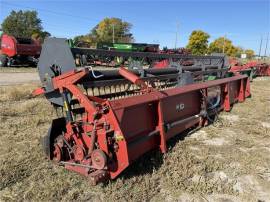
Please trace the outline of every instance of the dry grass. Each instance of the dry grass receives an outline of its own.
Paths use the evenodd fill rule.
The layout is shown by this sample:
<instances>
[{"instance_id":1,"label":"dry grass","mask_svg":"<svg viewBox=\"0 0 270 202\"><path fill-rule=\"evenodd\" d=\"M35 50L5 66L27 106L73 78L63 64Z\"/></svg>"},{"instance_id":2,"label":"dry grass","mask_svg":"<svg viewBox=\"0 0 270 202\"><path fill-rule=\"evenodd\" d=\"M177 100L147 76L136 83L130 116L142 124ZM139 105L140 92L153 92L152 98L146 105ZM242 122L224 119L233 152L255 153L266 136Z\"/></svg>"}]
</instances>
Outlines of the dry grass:
<instances>
[{"instance_id":1,"label":"dry grass","mask_svg":"<svg viewBox=\"0 0 270 202\"><path fill-rule=\"evenodd\" d=\"M159 151L153 151L142 157L127 169L120 177L113 181L93 187L89 185L85 178L54 165L45 158L39 140L46 133L54 114L51 107L44 98L32 98L28 95L36 86L30 85L11 87L0 87L0 192L0 201L68 201L72 200L87 201L114 201L118 200L123 201L177 201L185 200L192 201L222 201L226 200L245 201L268 200L270 196L270 128L267 128L270 124L270 79L262 79L258 78L252 84L253 97L242 104L235 105L231 113L222 113L219 120L216 124L191 133L183 139L179 137L169 141L169 152L165 155L161 155Z\"/></svg>"},{"instance_id":2,"label":"dry grass","mask_svg":"<svg viewBox=\"0 0 270 202\"><path fill-rule=\"evenodd\" d=\"M0 103L6 102L10 103L11 102L23 100L30 98L31 98L31 94L34 88L33 89L33 85L25 84L23 85L19 85L11 87L12 86L5 86L0 88Z\"/></svg>"}]
</instances>

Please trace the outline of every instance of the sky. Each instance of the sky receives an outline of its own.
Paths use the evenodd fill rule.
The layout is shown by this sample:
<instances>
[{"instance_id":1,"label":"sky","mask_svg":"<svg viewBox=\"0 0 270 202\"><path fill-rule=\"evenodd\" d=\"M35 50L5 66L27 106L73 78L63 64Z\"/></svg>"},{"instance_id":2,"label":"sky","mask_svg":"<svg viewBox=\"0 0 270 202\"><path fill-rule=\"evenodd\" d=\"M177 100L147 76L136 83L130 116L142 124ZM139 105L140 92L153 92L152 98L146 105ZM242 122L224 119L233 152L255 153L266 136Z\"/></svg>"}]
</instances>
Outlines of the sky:
<instances>
[{"instance_id":1,"label":"sky","mask_svg":"<svg viewBox=\"0 0 270 202\"><path fill-rule=\"evenodd\" d=\"M37 10L39 18L41 19L44 30L49 31L53 36L60 37L72 38L77 35L87 34L100 21L106 17L117 17L132 24L133 25L131 31L135 38L135 42L142 43L159 43L161 47L166 46L174 49L176 43L177 47L183 47L187 45L189 36L193 30L202 30L206 32L211 36L209 40L210 42L219 37L224 36L231 40L236 46L240 46L246 49L251 48L258 54L261 40L262 38L262 53L264 53L266 44L267 36L270 31L270 0L206 0L172 1L136 0L120 0L122 1L105 0L94 1L80 0L0 0L0 24L7 17L12 10ZM270 55L270 41L268 47L267 55Z\"/></svg>"}]
</instances>

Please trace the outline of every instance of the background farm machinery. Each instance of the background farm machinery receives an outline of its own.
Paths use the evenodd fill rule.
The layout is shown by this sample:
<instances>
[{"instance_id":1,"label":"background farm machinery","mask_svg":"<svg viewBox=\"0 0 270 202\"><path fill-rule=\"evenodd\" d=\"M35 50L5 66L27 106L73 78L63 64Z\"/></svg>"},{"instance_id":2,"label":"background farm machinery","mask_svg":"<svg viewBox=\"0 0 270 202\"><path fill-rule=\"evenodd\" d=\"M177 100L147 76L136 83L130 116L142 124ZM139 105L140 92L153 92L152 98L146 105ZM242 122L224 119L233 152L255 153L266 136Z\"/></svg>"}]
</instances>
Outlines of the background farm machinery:
<instances>
[{"instance_id":1,"label":"background farm machinery","mask_svg":"<svg viewBox=\"0 0 270 202\"><path fill-rule=\"evenodd\" d=\"M88 67L76 68L72 54L64 39L48 38L44 43L38 67L40 77L43 87L36 90L34 94L44 94L55 108L64 110L58 118L54 119L48 133L44 138L43 143L47 156L56 163L85 176L94 184L107 179L114 179L133 162L148 151L156 148L160 149L163 153L167 151L167 140L190 128L204 126L215 119L217 113L221 110L229 111L234 103L243 101L250 95L249 80L247 76L241 75L204 82L195 82L194 75L199 74L205 74L209 71L218 70L221 74L226 67L211 69L204 69L200 66L189 67L191 72L184 68L180 70L173 67L158 69L132 69L124 68L109 70L94 70ZM215 60L223 58L216 56ZM203 59L197 56L196 59Z\"/></svg>"},{"instance_id":2,"label":"background farm machinery","mask_svg":"<svg viewBox=\"0 0 270 202\"><path fill-rule=\"evenodd\" d=\"M174 49L162 48L164 49L160 51L159 44L135 43L111 43L99 42L96 46L91 48L90 44L83 42L78 42L74 44L73 40L69 39L67 42L71 48L74 56L76 58L76 62L77 66L86 65L86 64L94 66L103 66L118 67L122 65L131 66L137 65L144 66L151 66L155 65L155 62L159 62L158 58L152 56L156 54L146 54L149 53L155 53L159 55L160 61L167 54L187 55L191 54L189 50L184 48ZM76 49L85 49L79 51Z\"/></svg>"},{"instance_id":3,"label":"background farm machinery","mask_svg":"<svg viewBox=\"0 0 270 202\"><path fill-rule=\"evenodd\" d=\"M244 64L242 64L236 60L231 60L230 63L230 71L228 72L236 73L245 74L249 76L251 81L254 77L261 76L270 76L270 64L265 63L260 61L250 61Z\"/></svg>"},{"instance_id":4,"label":"background farm machinery","mask_svg":"<svg viewBox=\"0 0 270 202\"><path fill-rule=\"evenodd\" d=\"M101 43L97 43L97 49L108 50L126 51L127 52L159 52L159 44L155 44L137 43L103 43L99 42Z\"/></svg>"},{"instance_id":5,"label":"background farm machinery","mask_svg":"<svg viewBox=\"0 0 270 202\"><path fill-rule=\"evenodd\" d=\"M12 36L6 34L2 34L1 36L0 34L0 67L10 66L15 65L25 65L36 66L41 49L41 46L39 42L30 38L20 38Z\"/></svg>"}]
</instances>

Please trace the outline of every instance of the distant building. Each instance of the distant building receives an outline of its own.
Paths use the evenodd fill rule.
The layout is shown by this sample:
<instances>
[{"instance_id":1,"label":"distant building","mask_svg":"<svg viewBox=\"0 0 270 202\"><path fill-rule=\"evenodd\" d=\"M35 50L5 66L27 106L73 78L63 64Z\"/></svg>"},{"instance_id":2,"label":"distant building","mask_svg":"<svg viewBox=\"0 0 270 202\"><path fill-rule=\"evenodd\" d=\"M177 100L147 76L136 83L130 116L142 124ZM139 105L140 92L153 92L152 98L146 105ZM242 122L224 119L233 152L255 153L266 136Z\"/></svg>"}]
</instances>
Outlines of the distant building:
<instances>
[{"instance_id":1,"label":"distant building","mask_svg":"<svg viewBox=\"0 0 270 202\"><path fill-rule=\"evenodd\" d=\"M248 58L247 57L247 55L245 54L241 54L241 58L244 59Z\"/></svg>"}]
</instances>

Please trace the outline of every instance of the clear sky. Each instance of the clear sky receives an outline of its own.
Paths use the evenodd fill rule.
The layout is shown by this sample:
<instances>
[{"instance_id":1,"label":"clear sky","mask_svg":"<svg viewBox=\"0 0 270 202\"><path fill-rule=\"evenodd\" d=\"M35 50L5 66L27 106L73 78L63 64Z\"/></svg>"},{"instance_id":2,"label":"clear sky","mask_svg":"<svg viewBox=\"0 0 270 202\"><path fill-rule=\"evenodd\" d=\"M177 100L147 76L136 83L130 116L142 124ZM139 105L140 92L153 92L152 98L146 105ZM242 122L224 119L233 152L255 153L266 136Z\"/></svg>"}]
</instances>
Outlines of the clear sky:
<instances>
[{"instance_id":1,"label":"clear sky","mask_svg":"<svg viewBox=\"0 0 270 202\"><path fill-rule=\"evenodd\" d=\"M62 37L74 37L74 36L88 33L97 23L105 17L119 17L126 21L130 22L133 26L131 31L134 35L136 42L158 43L162 46L174 47L177 28L177 24L179 24L177 46L182 47L187 44L190 33L196 29L200 29L211 34L210 42L218 37L225 35L232 40L234 44L245 48L251 48L258 52L261 38L263 36L263 54L265 48L267 33L270 32L270 0L222 0L213 0L201 1L197 0L183 1L155 1L147 0L129 1L125 0L119 1L100 0L100 1L72 0L0 0L0 23L2 23L4 18L9 14L11 10L37 10L42 21L42 24L45 30L50 32L53 36ZM268 55L270 52L270 48L268 48Z\"/></svg>"}]
</instances>

